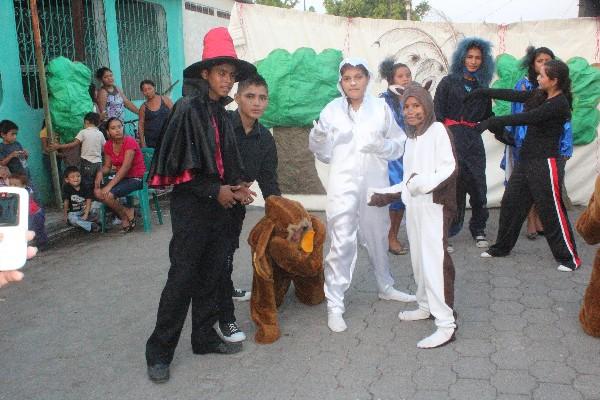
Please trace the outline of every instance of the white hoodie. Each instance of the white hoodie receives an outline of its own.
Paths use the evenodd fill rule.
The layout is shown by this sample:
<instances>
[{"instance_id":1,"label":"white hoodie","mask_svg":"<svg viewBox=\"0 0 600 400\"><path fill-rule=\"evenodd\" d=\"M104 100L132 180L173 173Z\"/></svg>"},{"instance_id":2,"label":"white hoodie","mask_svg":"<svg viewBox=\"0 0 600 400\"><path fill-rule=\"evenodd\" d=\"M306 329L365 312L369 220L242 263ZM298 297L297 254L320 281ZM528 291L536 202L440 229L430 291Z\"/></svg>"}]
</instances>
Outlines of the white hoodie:
<instances>
[{"instance_id":1,"label":"white hoodie","mask_svg":"<svg viewBox=\"0 0 600 400\"><path fill-rule=\"evenodd\" d=\"M352 109L341 86L341 69L346 63L354 66L362 65L368 70L367 62L356 58L346 58L340 64L340 79L338 87L342 96L331 101L321 112L319 123L311 132L309 138L309 148L321 162L330 164L329 179L327 186L327 215L328 219L347 209L348 203L346 196L351 192L362 194L361 201L366 201L366 188L371 187L382 187L388 185L388 160L396 160L402 156L406 139L404 131L396 124L391 110L384 100L370 95L368 86L362 104L357 112ZM363 152L368 144L381 148L377 153ZM315 130L323 130L327 136L320 135ZM369 72L371 80L373 75Z\"/></svg>"}]
</instances>

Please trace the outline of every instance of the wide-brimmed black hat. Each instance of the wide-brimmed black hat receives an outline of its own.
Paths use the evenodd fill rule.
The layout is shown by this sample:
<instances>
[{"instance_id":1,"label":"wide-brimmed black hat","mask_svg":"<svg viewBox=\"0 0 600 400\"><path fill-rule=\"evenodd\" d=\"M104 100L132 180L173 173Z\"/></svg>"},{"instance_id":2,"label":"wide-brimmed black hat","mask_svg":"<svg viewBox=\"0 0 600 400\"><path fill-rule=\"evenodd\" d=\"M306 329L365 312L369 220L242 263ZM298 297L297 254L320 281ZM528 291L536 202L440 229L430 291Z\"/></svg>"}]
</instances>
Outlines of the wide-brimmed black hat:
<instances>
[{"instance_id":1,"label":"wide-brimmed black hat","mask_svg":"<svg viewBox=\"0 0 600 400\"><path fill-rule=\"evenodd\" d=\"M204 37L204 44L202 56L202 60L195 63L187 67L183 73L184 78L199 78L201 70L209 69L216 65L228 63L236 66L236 82L243 80L256 73L256 67L252 64L246 61L238 59L235 50L232 39L227 29L223 27L219 27L210 30Z\"/></svg>"}]
</instances>

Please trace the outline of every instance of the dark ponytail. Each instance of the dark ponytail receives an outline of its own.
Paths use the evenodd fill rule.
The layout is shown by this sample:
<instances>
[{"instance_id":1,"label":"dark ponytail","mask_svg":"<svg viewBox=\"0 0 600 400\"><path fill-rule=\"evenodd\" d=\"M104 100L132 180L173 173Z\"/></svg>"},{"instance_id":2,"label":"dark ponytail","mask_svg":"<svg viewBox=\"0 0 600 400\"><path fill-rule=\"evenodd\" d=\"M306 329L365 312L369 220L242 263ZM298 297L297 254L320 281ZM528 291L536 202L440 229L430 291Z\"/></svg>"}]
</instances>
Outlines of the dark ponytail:
<instances>
[{"instance_id":1,"label":"dark ponytail","mask_svg":"<svg viewBox=\"0 0 600 400\"><path fill-rule=\"evenodd\" d=\"M546 62L544 66L546 75L551 79L557 79L557 83L558 87L566 97L569 103L571 109L572 109L573 97L571 87L571 80L569 76L569 67L563 62L559 60L551 60Z\"/></svg>"},{"instance_id":2,"label":"dark ponytail","mask_svg":"<svg viewBox=\"0 0 600 400\"><path fill-rule=\"evenodd\" d=\"M409 67L405 64L401 63L395 63L394 58L392 57L388 57L382 61L379 66L379 73L381 78L386 80L389 86L393 84L394 76L396 72L399 68L406 68L410 71Z\"/></svg>"}]
</instances>

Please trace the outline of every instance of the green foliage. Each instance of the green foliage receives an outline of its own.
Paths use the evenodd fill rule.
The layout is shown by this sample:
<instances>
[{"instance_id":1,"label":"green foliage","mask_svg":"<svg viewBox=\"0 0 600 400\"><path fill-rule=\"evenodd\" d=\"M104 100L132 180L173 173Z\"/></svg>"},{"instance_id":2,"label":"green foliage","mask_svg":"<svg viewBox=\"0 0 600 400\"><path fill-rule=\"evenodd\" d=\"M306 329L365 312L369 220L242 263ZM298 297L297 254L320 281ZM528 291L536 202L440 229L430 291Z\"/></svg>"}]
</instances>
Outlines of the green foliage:
<instances>
[{"instance_id":1,"label":"green foliage","mask_svg":"<svg viewBox=\"0 0 600 400\"><path fill-rule=\"evenodd\" d=\"M600 113L597 109L600 99L600 70L593 67L582 57L573 57L567 61L572 82L573 101L572 124L574 144L581 145L590 143L596 138L598 125L600 121ZM521 67L520 60L509 54L502 54L497 59L497 74L499 79L493 83L491 87L513 89L518 80L526 76L526 70ZM510 113L510 103L505 101L495 101L495 105L493 110L496 115L505 115Z\"/></svg>"},{"instance_id":2,"label":"green foliage","mask_svg":"<svg viewBox=\"0 0 600 400\"><path fill-rule=\"evenodd\" d=\"M88 91L92 76L90 69L85 65L79 62L74 62L62 56L52 60L48 65L47 70L48 77L47 82L49 94L49 104L53 127L60 137L62 144L73 141L78 132L83 128L83 117L89 112L93 111L93 104Z\"/></svg>"},{"instance_id":3,"label":"green foliage","mask_svg":"<svg viewBox=\"0 0 600 400\"><path fill-rule=\"evenodd\" d=\"M496 72L499 79L492 84L492 88L510 89L514 89L515 83L525 76L527 71L521 67L521 61L509 54L505 53L498 56L496 60ZM510 102L507 101L495 100L495 104L493 108L493 111L496 116L507 115L511 113L511 107Z\"/></svg>"},{"instance_id":4,"label":"green foliage","mask_svg":"<svg viewBox=\"0 0 600 400\"><path fill-rule=\"evenodd\" d=\"M328 14L349 17L360 17L382 19L393 19L406 20L406 0L324 0L323 4ZM422 1L411 11L411 20L419 20L431 9L427 1Z\"/></svg>"},{"instance_id":5,"label":"green foliage","mask_svg":"<svg viewBox=\"0 0 600 400\"><path fill-rule=\"evenodd\" d=\"M311 48L300 48L293 53L280 49L274 50L264 59L257 63L257 70L265 79L269 86L269 105L260 122L269 127L277 126L284 127L298 127L311 125L313 120L317 119L323 107L333 99L340 96L337 86L339 72L338 71L339 63L343 60L341 51L333 49L327 49L318 54Z\"/></svg>"},{"instance_id":6,"label":"green foliage","mask_svg":"<svg viewBox=\"0 0 600 400\"><path fill-rule=\"evenodd\" d=\"M257 4L276 7L289 9L295 7L299 2L299 0L256 0L256 4Z\"/></svg>"},{"instance_id":7,"label":"green foliage","mask_svg":"<svg viewBox=\"0 0 600 400\"><path fill-rule=\"evenodd\" d=\"M584 58L580 57L574 57L566 61L570 71L570 77L572 81L573 103L572 123L574 139L574 144L587 144L591 142L596 138L598 125L600 121L600 113L597 108L600 101L600 70L590 66Z\"/></svg>"}]
</instances>

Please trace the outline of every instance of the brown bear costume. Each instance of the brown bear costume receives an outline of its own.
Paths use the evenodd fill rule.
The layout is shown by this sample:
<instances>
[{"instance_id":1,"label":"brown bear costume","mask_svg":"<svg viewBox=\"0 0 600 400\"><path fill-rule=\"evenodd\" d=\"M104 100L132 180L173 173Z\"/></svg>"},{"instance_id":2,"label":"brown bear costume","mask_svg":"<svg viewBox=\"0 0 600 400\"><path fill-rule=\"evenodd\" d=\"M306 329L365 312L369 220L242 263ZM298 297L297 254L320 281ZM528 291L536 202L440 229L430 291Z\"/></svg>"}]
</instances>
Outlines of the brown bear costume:
<instances>
[{"instance_id":1,"label":"brown bear costume","mask_svg":"<svg viewBox=\"0 0 600 400\"><path fill-rule=\"evenodd\" d=\"M600 250L597 251L589 284L585 292L579 318L584 331L588 334L592 336L600 337ZM600 177L596 178L595 189L587 208L579 218L576 223L576 229L588 244L593 245L600 242Z\"/></svg>"},{"instance_id":2,"label":"brown bear costume","mask_svg":"<svg viewBox=\"0 0 600 400\"><path fill-rule=\"evenodd\" d=\"M294 282L296 296L303 304L314 305L321 303L324 299L323 247L325 237L325 227L321 221L308 213L300 203L278 196L269 196L265 203L265 215L251 231L248 240L251 250L254 269L251 302L251 315L258 328L255 337L256 342L264 344L275 342L281 335L277 317L277 308L281 305L291 282Z\"/></svg>"}]
</instances>

